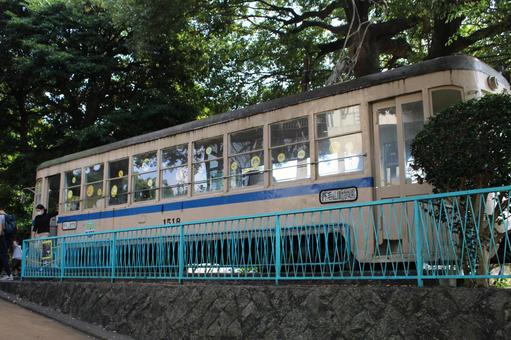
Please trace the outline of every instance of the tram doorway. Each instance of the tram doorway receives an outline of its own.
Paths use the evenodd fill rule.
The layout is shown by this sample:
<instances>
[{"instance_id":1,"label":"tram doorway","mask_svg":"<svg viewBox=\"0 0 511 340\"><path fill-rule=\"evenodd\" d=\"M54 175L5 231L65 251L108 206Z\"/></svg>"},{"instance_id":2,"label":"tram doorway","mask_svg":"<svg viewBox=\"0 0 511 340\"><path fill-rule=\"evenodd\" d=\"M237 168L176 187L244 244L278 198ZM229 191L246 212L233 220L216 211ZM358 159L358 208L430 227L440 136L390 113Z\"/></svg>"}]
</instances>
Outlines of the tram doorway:
<instances>
[{"instance_id":1,"label":"tram doorway","mask_svg":"<svg viewBox=\"0 0 511 340\"><path fill-rule=\"evenodd\" d=\"M420 92L413 94L394 98L372 104L375 162L375 198L378 200L404 197L431 193L431 186L424 184L419 184L416 177L416 173L411 167L413 160L411 152L411 145L416 135L423 128L427 115ZM413 205L405 206L389 205L381 207L386 211L375 211L375 219L378 223L378 239L375 243L375 255L388 255L397 251L399 247L408 248L408 241L415 236L413 232ZM407 224L409 228L402 228Z\"/></svg>"},{"instance_id":2,"label":"tram doorway","mask_svg":"<svg viewBox=\"0 0 511 340\"><path fill-rule=\"evenodd\" d=\"M47 182L48 190L46 199L48 212L53 212L59 210L59 205L60 183L60 174L59 174L48 177ZM54 216L50 222L50 236L57 236L57 222Z\"/></svg>"}]
</instances>

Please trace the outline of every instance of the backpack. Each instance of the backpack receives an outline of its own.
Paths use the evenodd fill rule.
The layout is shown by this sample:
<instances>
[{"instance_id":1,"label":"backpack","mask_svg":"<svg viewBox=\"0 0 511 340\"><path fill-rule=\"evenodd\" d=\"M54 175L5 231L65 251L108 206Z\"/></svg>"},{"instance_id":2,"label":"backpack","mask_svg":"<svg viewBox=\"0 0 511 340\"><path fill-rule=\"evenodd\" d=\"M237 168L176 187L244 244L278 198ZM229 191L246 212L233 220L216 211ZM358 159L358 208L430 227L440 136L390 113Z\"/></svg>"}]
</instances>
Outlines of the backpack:
<instances>
[{"instance_id":1,"label":"backpack","mask_svg":"<svg viewBox=\"0 0 511 340\"><path fill-rule=\"evenodd\" d=\"M15 216L6 214L4 216L4 221L5 225L4 228L4 232L6 236L11 236L15 234L17 230L16 221L16 220Z\"/></svg>"}]
</instances>

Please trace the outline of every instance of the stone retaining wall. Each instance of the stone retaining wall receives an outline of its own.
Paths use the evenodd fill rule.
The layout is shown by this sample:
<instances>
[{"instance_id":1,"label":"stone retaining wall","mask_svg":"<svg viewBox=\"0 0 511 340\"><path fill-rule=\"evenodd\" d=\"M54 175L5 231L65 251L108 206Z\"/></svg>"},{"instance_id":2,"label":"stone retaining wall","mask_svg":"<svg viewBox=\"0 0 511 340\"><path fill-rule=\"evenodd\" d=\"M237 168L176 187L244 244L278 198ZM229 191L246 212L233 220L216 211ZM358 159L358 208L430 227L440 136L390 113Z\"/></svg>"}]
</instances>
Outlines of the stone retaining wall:
<instances>
[{"instance_id":1,"label":"stone retaining wall","mask_svg":"<svg viewBox=\"0 0 511 340\"><path fill-rule=\"evenodd\" d=\"M30 301L54 308L72 316L139 339L223 338L272 339L470 339L511 339L511 290L434 287L423 288L398 286L340 285L335 284L323 285L286 285L194 284L175 285L171 284L83 282L6 282L0 284L0 289Z\"/></svg>"}]
</instances>

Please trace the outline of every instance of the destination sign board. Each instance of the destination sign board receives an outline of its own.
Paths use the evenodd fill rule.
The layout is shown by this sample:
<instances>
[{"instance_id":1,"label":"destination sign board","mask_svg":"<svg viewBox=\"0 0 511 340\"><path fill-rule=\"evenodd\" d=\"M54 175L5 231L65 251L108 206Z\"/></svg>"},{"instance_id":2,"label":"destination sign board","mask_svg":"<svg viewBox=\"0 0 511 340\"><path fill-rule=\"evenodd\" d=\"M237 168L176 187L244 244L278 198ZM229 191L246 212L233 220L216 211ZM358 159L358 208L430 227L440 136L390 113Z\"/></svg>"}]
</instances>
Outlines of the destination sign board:
<instances>
[{"instance_id":1,"label":"destination sign board","mask_svg":"<svg viewBox=\"0 0 511 340\"><path fill-rule=\"evenodd\" d=\"M319 199L321 204L333 203L342 202L350 202L358 200L358 191L356 187L350 187L346 188L331 189L323 190L319 193Z\"/></svg>"},{"instance_id":2,"label":"destination sign board","mask_svg":"<svg viewBox=\"0 0 511 340\"><path fill-rule=\"evenodd\" d=\"M75 221L70 221L68 222L64 222L62 226L62 229L65 230L73 230L77 229L77 222Z\"/></svg>"}]
</instances>

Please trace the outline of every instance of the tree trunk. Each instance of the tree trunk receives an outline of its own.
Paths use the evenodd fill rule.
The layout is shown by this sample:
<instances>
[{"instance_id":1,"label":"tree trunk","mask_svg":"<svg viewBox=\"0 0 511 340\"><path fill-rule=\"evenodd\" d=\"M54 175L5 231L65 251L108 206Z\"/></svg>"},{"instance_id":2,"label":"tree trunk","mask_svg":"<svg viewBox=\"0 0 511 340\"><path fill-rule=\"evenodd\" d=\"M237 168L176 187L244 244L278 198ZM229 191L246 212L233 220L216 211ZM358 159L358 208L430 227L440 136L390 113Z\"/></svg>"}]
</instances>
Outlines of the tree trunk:
<instances>
[{"instance_id":1,"label":"tree trunk","mask_svg":"<svg viewBox=\"0 0 511 340\"><path fill-rule=\"evenodd\" d=\"M464 18L465 17L459 17L449 21L447 17L443 16L434 20L432 38L428 53L426 59L430 59L450 54L452 52L447 45L452 38L459 29Z\"/></svg>"},{"instance_id":2,"label":"tree trunk","mask_svg":"<svg viewBox=\"0 0 511 340\"><path fill-rule=\"evenodd\" d=\"M355 18L353 28L353 32L358 31L349 41L349 55L354 66L353 70L355 77L359 77L370 74L379 72L379 54L378 47L375 41L373 41L373 35L371 31L371 27L369 21L369 11L371 7L370 1L355 1L356 11L349 5L345 8L345 12L348 18Z\"/></svg>"},{"instance_id":3,"label":"tree trunk","mask_svg":"<svg viewBox=\"0 0 511 340\"><path fill-rule=\"evenodd\" d=\"M479 194L475 199L474 208L474 219L479 222L478 233L479 236L478 241L479 243L477 249L477 267L476 274L479 276L488 275L490 272L490 254L489 247L490 235L488 222L484 207L481 201L486 199L483 195ZM479 278L475 281L477 286L482 287L489 287L489 279L485 278Z\"/></svg>"},{"instance_id":4,"label":"tree trunk","mask_svg":"<svg viewBox=\"0 0 511 340\"><path fill-rule=\"evenodd\" d=\"M341 56L339 58L330 75L325 83L325 85L332 85L340 81L342 82L343 76L345 74L348 72L349 64L349 62L347 58L343 58L341 52Z\"/></svg>"},{"instance_id":5,"label":"tree trunk","mask_svg":"<svg viewBox=\"0 0 511 340\"><path fill-rule=\"evenodd\" d=\"M481 247L478 257L478 261L477 274L480 275L488 275L490 272L490 252L488 248L488 246L485 241L484 243ZM481 278L476 280L476 285L480 287L489 287L489 279L487 278Z\"/></svg>"},{"instance_id":6,"label":"tree trunk","mask_svg":"<svg viewBox=\"0 0 511 340\"><path fill-rule=\"evenodd\" d=\"M366 75L380 72L379 57L380 54L377 45L371 38L370 32L368 32L360 46L360 50L358 55L357 60L355 60L354 74L356 78ZM364 37L360 37L361 40ZM350 51L350 54L354 52Z\"/></svg>"}]
</instances>

